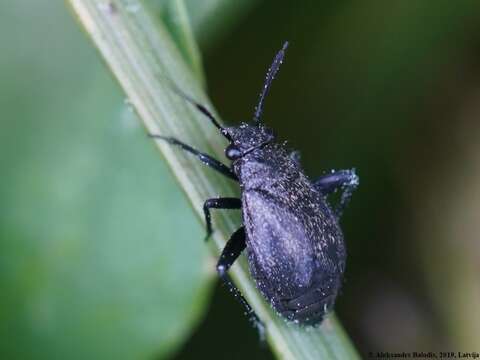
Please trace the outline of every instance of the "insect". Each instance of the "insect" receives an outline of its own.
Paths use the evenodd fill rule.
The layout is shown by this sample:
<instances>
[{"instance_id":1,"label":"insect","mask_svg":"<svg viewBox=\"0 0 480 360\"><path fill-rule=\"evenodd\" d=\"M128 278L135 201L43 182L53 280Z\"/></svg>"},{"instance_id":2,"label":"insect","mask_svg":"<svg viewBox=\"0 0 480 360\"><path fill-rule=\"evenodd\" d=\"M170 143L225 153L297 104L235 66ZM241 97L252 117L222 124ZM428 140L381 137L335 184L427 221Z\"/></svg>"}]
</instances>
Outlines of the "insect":
<instances>
[{"instance_id":1,"label":"insect","mask_svg":"<svg viewBox=\"0 0 480 360\"><path fill-rule=\"evenodd\" d=\"M185 99L203 113L229 142L224 154L232 163L228 166L174 138L157 135L152 136L169 142L192 154L208 166L239 183L241 191L241 198L214 198L206 200L203 206L206 224L207 240L212 232L210 209L242 209L243 225L232 234L221 254L216 267L219 275L241 303L254 324L261 324L250 306L228 276L228 270L243 251L247 250L249 268L259 290L277 312L286 319L304 325L315 325L320 323L327 312L331 310L342 283L343 274L345 269L346 251L339 221L342 212L359 182L354 170L333 171L313 181L306 176L300 165L298 152L289 152L283 144L276 142L273 132L261 122L261 117L265 98L282 63L288 41L276 55L267 75L251 122L232 127L222 127L206 108L185 95ZM343 191L336 207L332 207L327 201L327 196L337 190Z\"/></svg>"}]
</instances>

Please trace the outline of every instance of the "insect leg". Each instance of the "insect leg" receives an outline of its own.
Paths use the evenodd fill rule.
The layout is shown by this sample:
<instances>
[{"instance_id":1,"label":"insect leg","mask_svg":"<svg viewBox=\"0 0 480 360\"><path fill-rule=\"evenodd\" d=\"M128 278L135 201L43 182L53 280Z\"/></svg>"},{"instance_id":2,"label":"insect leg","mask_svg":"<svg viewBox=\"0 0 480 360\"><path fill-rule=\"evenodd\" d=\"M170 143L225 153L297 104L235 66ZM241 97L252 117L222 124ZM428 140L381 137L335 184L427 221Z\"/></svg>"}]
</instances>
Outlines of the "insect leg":
<instances>
[{"instance_id":1,"label":"insect leg","mask_svg":"<svg viewBox=\"0 0 480 360\"><path fill-rule=\"evenodd\" d=\"M197 150L186 144L174 138L154 134L150 134L149 136L157 139L161 139L173 145L178 146L184 150L196 156L201 162L228 177L234 180L238 180L236 176L230 168L224 164L210 156Z\"/></svg>"},{"instance_id":2,"label":"insect leg","mask_svg":"<svg viewBox=\"0 0 480 360\"><path fill-rule=\"evenodd\" d=\"M241 209L241 200L237 198L213 198L205 201L203 208L204 213L205 217L206 227L206 236L205 240L208 240L212 232L211 219L210 209L214 208L215 209Z\"/></svg>"},{"instance_id":3,"label":"insect leg","mask_svg":"<svg viewBox=\"0 0 480 360\"><path fill-rule=\"evenodd\" d=\"M349 170L343 170L335 171L327 175L321 177L313 182L316 189L325 195L327 195L341 188L342 192L339 204L335 210L337 217L340 218L341 214L348 203L351 197L353 192L359 184L359 179L356 174L354 169Z\"/></svg>"},{"instance_id":4,"label":"insect leg","mask_svg":"<svg viewBox=\"0 0 480 360\"><path fill-rule=\"evenodd\" d=\"M228 287L229 290L241 304L245 308L245 313L254 326L258 327L260 334L260 336L263 340L264 332L264 328L262 323L252 308L248 303L241 293L231 280L227 272L231 266L240 255L246 246L245 238L246 236L244 227L242 226L234 232L224 248L217 264L217 271L224 284Z\"/></svg>"}]
</instances>

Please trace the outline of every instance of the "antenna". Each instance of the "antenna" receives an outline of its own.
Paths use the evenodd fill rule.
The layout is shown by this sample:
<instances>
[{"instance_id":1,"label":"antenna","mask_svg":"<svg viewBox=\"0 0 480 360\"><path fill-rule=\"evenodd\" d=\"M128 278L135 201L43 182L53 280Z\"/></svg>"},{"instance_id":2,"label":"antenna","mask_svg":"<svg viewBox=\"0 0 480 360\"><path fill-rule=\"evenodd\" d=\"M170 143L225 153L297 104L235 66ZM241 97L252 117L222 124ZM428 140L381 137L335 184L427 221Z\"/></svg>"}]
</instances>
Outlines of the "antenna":
<instances>
[{"instance_id":1,"label":"antenna","mask_svg":"<svg viewBox=\"0 0 480 360\"><path fill-rule=\"evenodd\" d=\"M260 97L257 106L255 107L254 122L259 123L263 108L264 99L268 93L271 84L276 75L279 70L281 64L282 64L285 52L288 46L288 41L286 41L283 46L281 50L277 53L267 73Z\"/></svg>"}]
</instances>

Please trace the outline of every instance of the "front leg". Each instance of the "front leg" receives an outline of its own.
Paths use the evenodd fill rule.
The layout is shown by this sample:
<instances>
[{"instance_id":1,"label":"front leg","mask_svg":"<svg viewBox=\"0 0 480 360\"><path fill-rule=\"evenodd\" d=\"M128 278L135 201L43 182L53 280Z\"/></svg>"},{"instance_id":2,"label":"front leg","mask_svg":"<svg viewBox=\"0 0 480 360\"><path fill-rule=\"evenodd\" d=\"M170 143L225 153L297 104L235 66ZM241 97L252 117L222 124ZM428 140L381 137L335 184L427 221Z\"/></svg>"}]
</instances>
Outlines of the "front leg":
<instances>
[{"instance_id":1,"label":"front leg","mask_svg":"<svg viewBox=\"0 0 480 360\"><path fill-rule=\"evenodd\" d=\"M335 210L338 219L340 218L344 209L348 203L351 197L353 192L359 184L359 178L356 174L354 169L349 170L345 170L333 171L329 174L321 177L313 182L314 187L320 192L325 195L327 195L339 189L343 191L338 205Z\"/></svg>"},{"instance_id":2,"label":"front leg","mask_svg":"<svg viewBox=\"0 0 480 360\"><path fill-rule=\"evenodd\" d=\"M176 138L153 134L149 134L150 137L163 140L171 144L179 147L185 151L192 154L203 163L209 167L219 172L225 176L234 180L238 181L237 177L229 167L222 163L218 160L204 153L203 153L187 144L184 143L176 139Z\"/></svg>"},{"instance_id":3,"label":"front leg","mask_svg":"<svg viewBox=\"0 0 480 360\"><path fill-rule=\"evenodd\" d=\"M249 318L253 325L257 327L259 331L261 339L264 340L264 326L252 308L236 286L232 282L227 272L246 247L246 242L245 240L246 236L244 227L243 226L234 232L224 248L217 264L217 271L224 284L228 287L229 290L245 309L245 313Z\"/></svg>"},{"instance_id":4,"label":"front leg","mask_svg":"<svg viewBox=\"0 0 480 360\"><path fill-rule=\"evenodd\" d=\"M206 226L206 236L205 240L208 240L212 232L211 219L210 209L241 209L241 200L237 198L213 198L205 201L203 208L205 218Z\"/></svg>"}]
</instances>

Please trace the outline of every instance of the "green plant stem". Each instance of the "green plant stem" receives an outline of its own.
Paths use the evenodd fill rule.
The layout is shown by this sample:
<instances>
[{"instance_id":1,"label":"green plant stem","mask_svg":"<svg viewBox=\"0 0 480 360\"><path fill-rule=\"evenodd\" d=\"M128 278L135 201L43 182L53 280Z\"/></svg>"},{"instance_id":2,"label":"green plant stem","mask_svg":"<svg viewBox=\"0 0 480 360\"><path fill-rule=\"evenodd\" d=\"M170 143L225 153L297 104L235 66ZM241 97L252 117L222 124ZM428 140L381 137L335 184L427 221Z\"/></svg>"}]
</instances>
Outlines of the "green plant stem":
<instances>
[{"instance_id":1,"label":"green plant stem","mask_svg":"<svg viewBox=\"0 0 480 360\"><path fill-rule=\"evenodd\" d=\"M171 0L166 3L165 15L163 17L170 27L174 37L174 39L178 47L184 55L184 57L197 77L202 86L205 82L205 81L201 56L191 26L184 0Z\"/></svg>"},{"instance_id":2,"label":"green plant stem","mask_svg":"<svg viewBox=\"0 0 480 360\"><path fill-rule=\"evenodd\" d=\"M106 63L117 79L145 125L149 133L175 136L203 151L221 157L226 144L213 126L204 117L171 90L171 82L208 107L212 109L196 76L183 60L176 46L162 24L156 22L140 1L132 0L68 0L80 22L101 53ZM265 302L249 276L246 261L242 259L230 269L235 282L266 326L267 340L278 357L284 359L355 359L359 356L333 313L329 315L318 328L303 328L286 322L277 316ZM157 141L157 145L199 217L203 218L202 205L205 199L219 195L235 196L238 192L231 181L215 174L191 156L161 141ZM215 219L214 250L217 255L228 237L240 223L239 215L232 212L218 212Z\"/></svg>"}]
</instances>

